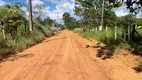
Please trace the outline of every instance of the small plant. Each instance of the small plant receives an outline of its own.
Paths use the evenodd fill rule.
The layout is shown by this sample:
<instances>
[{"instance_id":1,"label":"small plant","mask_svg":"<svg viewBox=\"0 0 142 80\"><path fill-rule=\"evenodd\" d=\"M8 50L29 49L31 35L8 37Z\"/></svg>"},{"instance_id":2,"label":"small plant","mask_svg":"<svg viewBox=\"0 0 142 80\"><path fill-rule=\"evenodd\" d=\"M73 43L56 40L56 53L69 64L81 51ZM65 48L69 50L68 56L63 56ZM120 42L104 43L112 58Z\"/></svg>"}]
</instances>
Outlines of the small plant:
<instances>
[{"instance_id":1,"label":"small plant","mask_svg":"<svg viewBox=\"0 0 142 80\"><path fill-rule=\"evenodd\" d=\"M142 57L141 57L137 59L136 59L138 63L139 64L135 67L133 68L138 72L142 72Z\"/></svg>"}]
</instances>

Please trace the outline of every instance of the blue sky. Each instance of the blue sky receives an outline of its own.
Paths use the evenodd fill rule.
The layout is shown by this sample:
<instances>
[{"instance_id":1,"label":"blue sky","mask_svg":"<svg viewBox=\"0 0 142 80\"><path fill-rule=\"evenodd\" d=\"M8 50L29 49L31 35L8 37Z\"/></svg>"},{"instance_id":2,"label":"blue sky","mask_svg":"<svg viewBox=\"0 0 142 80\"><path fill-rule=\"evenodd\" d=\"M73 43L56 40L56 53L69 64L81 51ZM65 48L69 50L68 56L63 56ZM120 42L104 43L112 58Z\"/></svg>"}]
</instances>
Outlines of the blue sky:
<instances>
[{"instance_id":1,"label":"blue sky","mask_svg":"<svg viewBox=\"0 0 142 80\"><path fill-rule=\"evenodd\" d=\"M72 16L76 18L77 19L79 19L79 17L75 16L73 11L74 7L74 0L32 0L32 4L33 6L40 5L44 4L46 7L43 11L44 15L45 13L44 17L48 17L47 16L51 18L52 19L57 20L57 11L58 13L58 20L59 18L58 22L60 23L64 22L62 20L62 16L65 12L69 12L71 15ZM5 4L9 4L10 2L10 0L0 0L0 6L4 5ZM14 3L18 3L19 2L26 5L28 0L13 0ZM28 13L26 7L23 7L23 11L24 9L28 15ZM34 8L33 10L35 10Z\"/></svg>"},{"instance_id":2,"label":"blue sky","mask_svg":"<svg viewBox=\"0 0 142 80\"><path fill-rule=\"evenodd\" d=\"M63 21L61 20L62 18L63 13L68 12L72 15L71 16L75 17L76 19L80 19L79 17L75 16L73 10L75 5L74 1L75 3L75 0L32 0L32 5L34 6L43 4L47 7L43 10L42 10L45 15L44 16L44 17L48 16L52 19L56 20L57 18L57 11L58 13L58 20L59 18L58 22L62 23ZM122 6L114 10L117 16L122 17L120 16L124 16L128 14L129 14L129 12L126 8L126 6ZM15 3L21 2L19 3L27 4L27 1L29 0L13 0L14 4ZM5 4L9 4L9 1L11 0L0 0L0 6L4 5ZM27 11L26 7L25 9L24 7L23 10ZM28 12L27 13L28 15Z\"/></svg>"}]
</instances>

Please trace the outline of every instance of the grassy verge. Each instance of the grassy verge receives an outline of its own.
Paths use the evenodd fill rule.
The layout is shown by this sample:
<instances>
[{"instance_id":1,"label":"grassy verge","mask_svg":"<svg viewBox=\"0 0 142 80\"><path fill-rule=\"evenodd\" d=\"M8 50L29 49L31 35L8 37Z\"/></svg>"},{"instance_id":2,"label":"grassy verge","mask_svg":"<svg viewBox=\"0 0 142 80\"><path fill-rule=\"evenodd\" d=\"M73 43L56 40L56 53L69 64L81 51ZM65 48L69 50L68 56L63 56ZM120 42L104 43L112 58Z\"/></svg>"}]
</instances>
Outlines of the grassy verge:
<instances>
[{"instance_id":1,"label":"grassy verge","mask_svg":"<svg viewBox=\"0 0 142 80\"><path fill-rule=\"evenodd\" d=\"M86 32L82 32L79 30L74 30L75 33L78 33L83 37L87 39L92 39L92 38L97 40L101 42L102 43L106 44L106 46L100 47L99 51L98 49L98 55L96 56L101 57L105 55L106 58L107 55L107 58L111 58L109 57L114 55L113 54L120 50L125 49L123 50L128 50L134 54L135 55L142 56L142 45L136 42L129 41L125 41L123 38L123 29L119 28L121 29L118 29L117 33L118 37L117 39L113 38L115 37L114 30L112 29L107 31L107 34L105 30L100 31L96 32L95 30L91 31L87 30ZM138 61L138 65L134 68L136 71L141 72L142 70L142 57L139 58L135 61ZM102 59L107 59L105 58L103 57Z\"/></svg>"},{"instance_id":2,"label":"grassy verge","mask_svg":"<svg viewBox=\"0 0 142 80\"><path fill-rule=\"evenodd\" d=\"M115 37L114 32L114 30L112 29L110 30L108 30L106 34L106 31L104 30L96 32L95 30L91 31L81 32L79 30L77 31L73 31L79 33L81 36L87 39L91 39L92 38L97 40L103 43L104 43L114 49L119 48L130 48L131 46L127 43L129 42L126 42L122 37L123 32L122 34L123 30L124 29L118 29L117 34L118 39L117 37L117 39L113 38Z\"/></svg>"},{"instance_id":3,"label":"grassy verge","mask_svg":"<svg viewBox=\"0 0 142 80\"><path fill-rule=\"evenodd\" d=\"M10 54L14 54L18 52L23 50L24 49L29 47L35 44L40 42L47 37L49 37L53 34L52 33L49 27L50 26L43 27L45 26L37 25L35 30L33 32L29 33L24 33L16 35L15 37L7 40L2 40L1 38L0 43L0 60L1 60L6 57Z\"/></svg>"}]
</instances>

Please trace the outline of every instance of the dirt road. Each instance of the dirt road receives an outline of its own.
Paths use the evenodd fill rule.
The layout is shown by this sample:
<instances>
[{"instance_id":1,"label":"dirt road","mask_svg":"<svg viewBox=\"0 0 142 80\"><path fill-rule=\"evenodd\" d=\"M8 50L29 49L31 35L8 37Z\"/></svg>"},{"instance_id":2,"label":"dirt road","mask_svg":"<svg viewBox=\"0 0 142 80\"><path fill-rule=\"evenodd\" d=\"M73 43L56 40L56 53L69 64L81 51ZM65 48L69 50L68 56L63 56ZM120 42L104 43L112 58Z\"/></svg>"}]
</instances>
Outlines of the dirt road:
<instances>
[{"instance_id":1,"label":"dirt road","mask_svg":"<svg viewBox=\"0 0 142 80\"><path fill-rule=\"evenodd\" d=\"M8 61L0 63L0 80L113 80L111 72L112 69L108 67L104 61L103 60L101 64L100 62L102 61L95 61L93 57L91 55L96 53L97 49L91 49L85 48L84 44L89 44L89 41L70 31L66 30L63 31L57 35L47 39L41 43L30 48L25 50L17 55L18 56L23 55L23 56L16 59L11 59ZM137 77L136 73L135 76L134 75L132 80L142 80L142 78ZM114 78L117 80L126 80L129 78L122 79ZM122 76L120 75L122 74L118 75L118 76ZM117 74L115 75L116 77L117 75Z\"/></svg>"}]
</instances>

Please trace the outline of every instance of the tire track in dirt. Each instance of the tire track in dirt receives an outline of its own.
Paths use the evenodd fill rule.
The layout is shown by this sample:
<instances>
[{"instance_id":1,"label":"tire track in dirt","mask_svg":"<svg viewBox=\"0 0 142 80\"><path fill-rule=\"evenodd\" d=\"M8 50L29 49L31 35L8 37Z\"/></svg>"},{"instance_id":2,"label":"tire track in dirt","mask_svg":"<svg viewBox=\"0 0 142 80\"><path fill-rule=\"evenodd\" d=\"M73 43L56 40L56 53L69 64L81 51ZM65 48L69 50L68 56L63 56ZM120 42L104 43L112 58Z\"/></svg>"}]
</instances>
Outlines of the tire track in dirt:
<instances>
[{"instance_id":1,"label":"tire track in dirt","mask_svg":"<svg viewBox=\"0 0 142 80\"><path fill-rule=\"evenodd\" d=\"M63 46L64 41L64 39L60 45L58 45L58 48L60 48L60 50L58 49L57 51L56 49L54 53L56 54L52 57L54 58L50 61L52 62L49 68L47 69L46 74L44 80L55 80L55 78L56 74L55 74L57 70L58 65L60 64L63 57L61 50L62 52L63 50L63 48L64 44Z\"/></svg>"},{"instance_id":2,"label":"tire track in dirt","mask_svg":"<svg viewBox=\"0 0 142 80\"><path fill-rule=\"evenodd\" d=\"M51 52L49 54L43 54L43 56L39 58L39 61L38 62L39 64L38 65L39 65L39 67L36 66L37 67L37 69L36 68L32 69L33 71L31 73L29 71L28 74L27 74L28 76L25 75L26 77L24 80L35 80L36 78L35 78L37 74L37 73L41 73L39 71L41 71L42 68L44 67L44 65L46 65L46 62L47 64L52 64L52 61L50 61L50 57L52 59L52 57L54 57L56 52L53 51L57 51L55 49L58 49L59 47L63 43L63 40L57 41L59 45L54 45L55 44L55 42L53 42L54 44L51 44L51 47L49 48L49 50L45 50L45 52ZM63 36L60 36L59 38L56 39L59 39L62 38ZM28 74L30 74L29 76ZM34 76L33 74L35 74ZM46 67L49 68L46 66ZM53 47L55 47L53 48ZM55 53L53 54L53 53ZM45 57L45 56L47 56ZM47 60L49 60L47 61ZM54 49L55 48L55 49ZM44 51L43 51L44 52ZM41 58L42 58L42 59ZM40 59L41 59L41 60ZM37 64L36 64L37 65ZM33 76L33 77L32 76ZM38 79L37 79L38 80Z\"/></svg>"},{"instance_id":3,"label":"tire track in dirt","mask_svg":"<svg viewBox=\"0 0 142 80\"><path fill-rule=\"evenodd\" d=\"M76 59L78 59L78 65L79 63L81 70L82 68L83 73L85 73L85 71L87 75L88 74L88 76L86 76L86 79L84 80L90 80L89 78L92 76L89 76L91 74L88 73L87 72L91 72L86 70L88 69L84 67L84 64L88 64L89 65L88 63L92 62L91 63L93 66L94 64L97 65L97 66L95 66L93 67L98 69L93 71L97 73L95 74L100 74L100 77L99 75L97 76L94 75L91 80L107 80L111 80L108 76L107 77L105 73L102 69L101 70L98 66L93 59L89 54L88 50L86 50L88 49L84 47L86 46L81 44L85 42L81 42L84 41L82 38L78 37L79 36L73 33L72 37L73 36L77 36L77 38L72 38L75 40L72 40L73 45L75 50L77 54L76 55ZM87 67L89 68L89 66L86 66ZM93 70L93 68L91 69Z\"/></svg>"}]
</instances>

